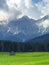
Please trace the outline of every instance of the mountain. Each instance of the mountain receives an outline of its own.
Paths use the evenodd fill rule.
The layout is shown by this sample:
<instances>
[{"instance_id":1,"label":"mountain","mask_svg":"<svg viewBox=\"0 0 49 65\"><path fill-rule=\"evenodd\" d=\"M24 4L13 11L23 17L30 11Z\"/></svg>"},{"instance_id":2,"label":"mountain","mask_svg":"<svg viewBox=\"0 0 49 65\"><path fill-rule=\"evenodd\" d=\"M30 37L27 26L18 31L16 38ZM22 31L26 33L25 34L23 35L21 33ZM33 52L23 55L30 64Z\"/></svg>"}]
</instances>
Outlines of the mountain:
<instances>
[{"instance_id":1,"label":"mountain","mask_svg":"<svg viewBox=\"0 0 49 65\"><path fill-rule=\"evenodd\" d=\"M44 16L43 18L36 20L28 18L30 17L24 16L21 18L13 20L8 22L8 24L4 25L0 25L0 40L10 40L19 42L23 42L27 41L31 39L33 39L39 36L41 36L45 34L49 33L49 15Z\"/></svg>"},{"instance_id":2,"label":"mountain","mask_svg":"<svg viewBox=\"0 0 49 65\"><path fill-rule=\"evenodd\" d=\"M49 43L49 34L45 34L45 35L40 36L33 39L28 42L35 43Z\"/></svg>"}]
</instances>

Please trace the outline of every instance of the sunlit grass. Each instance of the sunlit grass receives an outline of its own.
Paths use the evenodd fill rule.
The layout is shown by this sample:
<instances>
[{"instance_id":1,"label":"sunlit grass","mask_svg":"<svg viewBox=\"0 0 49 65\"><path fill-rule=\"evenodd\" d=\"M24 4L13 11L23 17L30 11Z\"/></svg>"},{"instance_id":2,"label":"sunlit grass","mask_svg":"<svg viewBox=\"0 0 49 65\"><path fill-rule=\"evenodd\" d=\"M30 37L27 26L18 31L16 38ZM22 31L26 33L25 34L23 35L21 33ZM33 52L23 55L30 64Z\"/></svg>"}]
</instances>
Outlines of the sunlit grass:
<instances>
[{"instance_id":1,"label":"sunlit grass","mask_svg":"<svg viewBox=\"0 0 49 65\"><path fill-rule=\"evenodd\" d=\"M0 53L0 65L49 65L49 52L16 52L16 54L12 56L8 53Z\"/></svg>"}]
</instances>

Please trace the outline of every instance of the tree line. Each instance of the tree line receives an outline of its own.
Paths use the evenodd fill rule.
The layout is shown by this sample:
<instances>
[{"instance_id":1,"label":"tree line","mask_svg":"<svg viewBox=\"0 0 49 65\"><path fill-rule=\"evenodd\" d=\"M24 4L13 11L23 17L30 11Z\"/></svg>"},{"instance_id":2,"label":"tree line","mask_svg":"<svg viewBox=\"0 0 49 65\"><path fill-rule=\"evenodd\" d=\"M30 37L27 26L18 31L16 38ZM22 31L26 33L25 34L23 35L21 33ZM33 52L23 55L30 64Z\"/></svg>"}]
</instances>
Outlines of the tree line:
<instances>
[{"instance_id":1,"label":"tree line","mask_svg":"<svg viewBox=\"0 0 49 65\"><path fill-rule=\"evenodd\" d=\"M0 52L8 52L12 51L17 52L44 52L47 51L45 52L49 51L49 43L39 43L27 42L17 42L9 41L5 41L1 40L0 43Z\"/></svg>"}]
</instances>

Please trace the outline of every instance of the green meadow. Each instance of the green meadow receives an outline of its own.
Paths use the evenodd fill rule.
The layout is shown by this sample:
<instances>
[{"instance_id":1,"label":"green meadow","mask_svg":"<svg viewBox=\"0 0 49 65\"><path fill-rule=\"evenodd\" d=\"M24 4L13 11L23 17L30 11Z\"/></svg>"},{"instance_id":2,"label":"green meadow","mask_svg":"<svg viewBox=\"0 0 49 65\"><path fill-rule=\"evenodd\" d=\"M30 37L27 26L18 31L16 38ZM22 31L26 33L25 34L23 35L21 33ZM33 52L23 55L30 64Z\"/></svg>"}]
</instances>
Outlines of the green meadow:
<instances>
[{"instance_id":1,"label":"green meadow","mask_svg":"<svg viewBox=\"0 0 49 65\"><path fill-rule=\"evenodd\" d=\"M11 55L8 53L3 53L5 52L1 53L0 54L0 65L49 65L49 52L16 52L16 54L15 55Z\"/></svg>"}]
</instances>

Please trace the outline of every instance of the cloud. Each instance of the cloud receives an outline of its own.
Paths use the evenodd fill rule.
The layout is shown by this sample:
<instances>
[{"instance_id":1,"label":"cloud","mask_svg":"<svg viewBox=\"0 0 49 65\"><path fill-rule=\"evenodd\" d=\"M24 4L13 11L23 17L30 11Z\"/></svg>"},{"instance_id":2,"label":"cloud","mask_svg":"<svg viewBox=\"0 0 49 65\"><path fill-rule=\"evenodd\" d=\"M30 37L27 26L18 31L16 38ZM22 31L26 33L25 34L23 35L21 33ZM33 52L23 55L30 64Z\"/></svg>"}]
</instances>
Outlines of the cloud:
<instances>
[{"instance_id":1,"label":"cloud","mask_svg":"<svg viewBox=\"0 0 49 65\"><path fill-rule=\"evenodd\" d=\"M38 26L39 30L40 33L42 30L42 34L48 30L49 28L49 20L44 20L46 21L42 21L35 24Z\"/></svg>"},{"instance_id":2,"label":"cloud","mask_svg":"<svg viewBox=\"0 0 49 65\"><path fill-rule=\"evenodd\" d=\"M6 24L8 21L7 20L9 19L9 15L7 11L8 11L8 7L6 3L6 0L0 0L0 25Z\"/></svg>"},{"instance_id":3,"label":"cloud","mask_svg":"<svg viewBox=\"0 0 49 65\"><path fill-rule=\"evenodd\" d=\"M46 21L41 21L41 23L38 23L38 26L41 27L45 28L45 29L49 27L49 20L44 20Z\"/></svg>"},{"instance_id":4,"label":"cloud","mask_svg":"<svg viewBox=\"0 0 49 65\"><path fill-rule=\"evenodd\" d=\"M42 16L49 15L49 1L47 0L42 0L42 1L36 4L36 5L41 12L42 14Z\"/></svg>"},{"instance_id":5,"label":"cloud","mask_svg":"<svg viewBox=\"0 0 49 65\"><path fill-rule=\"evenodd\" d=\"M0 0L0 8L4 8L4 7L6 4L5 0Z\"/></svg>"},{"instance_id":6,"label":"cloud","mask_svg":"<svg viewBox=\"0 0 49 65\"><path fill-rule=\"evenodd\" d=\"M6 0L0 0L0 9L8 10L8 7L6 3Z\"/></svg>"},{"instance_id":7,"label":"cloud","mask_svg":"<svg viewBox=\"0 0 49 65\"><path fill-rule=\"evenodd\" d=\"M33 2L32 0L9 0L9 1L7 1L7 3L9 8L9 11L11 11L14 15L15 13L20 13L20 14L18 14L18 17L19 15L21 16L22 15L22 16L25 15L31 17L32 19L37 19L40 18L41 15L42 15L41 11L38 8ZM16 11L16 12L15 11ZM17 14L16 15L17 15Z\"/></svg>"},{"instance_id":8,"label":"cloud","mask_svg":"<svg viewBox=\"0 0 49 65\"><path fill-rule=\"evenodd\" d=\"M32 19L36 19L41 18L39 17L43 14L41 12L33 2L32 0L23 0L25 1L21 0L22 1L19 9L20 9L20 10L23 14L24 15L31 17Z\"/></svg>"},{"instance_id":9,"label":"cloud","mask_svg":"<svg viewBox=\"0 0 49 65\"><path fill-rule=\"evenodd\" d=\"M36 3L37 8L41 11L42 15L40 16L43 17L47 15L49 15L49 0L43 0L40 2ZM38 23L39 28L40 32L42 29L43 33L46 32L47 29L49 29L49 20L46 20L40 23Z\"/></svg>"},{"instance_id":10,"label":"cloud","mask_svg":"<svg viewBox=\"0 0 49 65\"><path fill-rule=\"evenodd\" d=\"M9 16L10 15L9 19L11 19L12 21L12 19L21 17L25 15L33 19L37 19L41 18L41 17L46 15L49 14L49 1L47 0L41 0L36 3L36 2L33 1L35 0L1 0L0 3L0 9L1 7L3 11L3 8L6 12L6 14L7 12Z\"/></svg>"},{"instance_id":11,"label":"cloud","mask_svg":"<svg viewBox=\"0 0 49 65\"><path fill-rule=\"evenodd\" d=\"M7 4L8 0L0 0L0 24L6 24L7 22L8 21L13 19L17 17L20 13L21 12L16 9L16 5L14 3L13 6L15 7L11 7L11 2L9 7L8 3L9 4L8 2ZM15 0L13 0L13 1L14 1ZM18 1L19 1L20 0L18 0Z\"/></svg>"},{"instance_id":12,"label":"cloud","mask_svg":"<svg viewBox=\"0 0 49 65\"><path fill-rule=\"evenodd\" d=\"M1 25L5 24L4 25L8 24L9 21L8 20L10 16L8 13L2 10L0 10L0 25Z\"/></svg>"},{"instance_id":13,"label":"cloud","mask_svg":"<svg viewBox=\"0 0 49 65\"><path fill-rule=\"evenodd\" d=\"M9 15L5 12L1 10L0 11L0 22L2 20L6 20L8 16Z\"/></svg>"}]
</instances>

